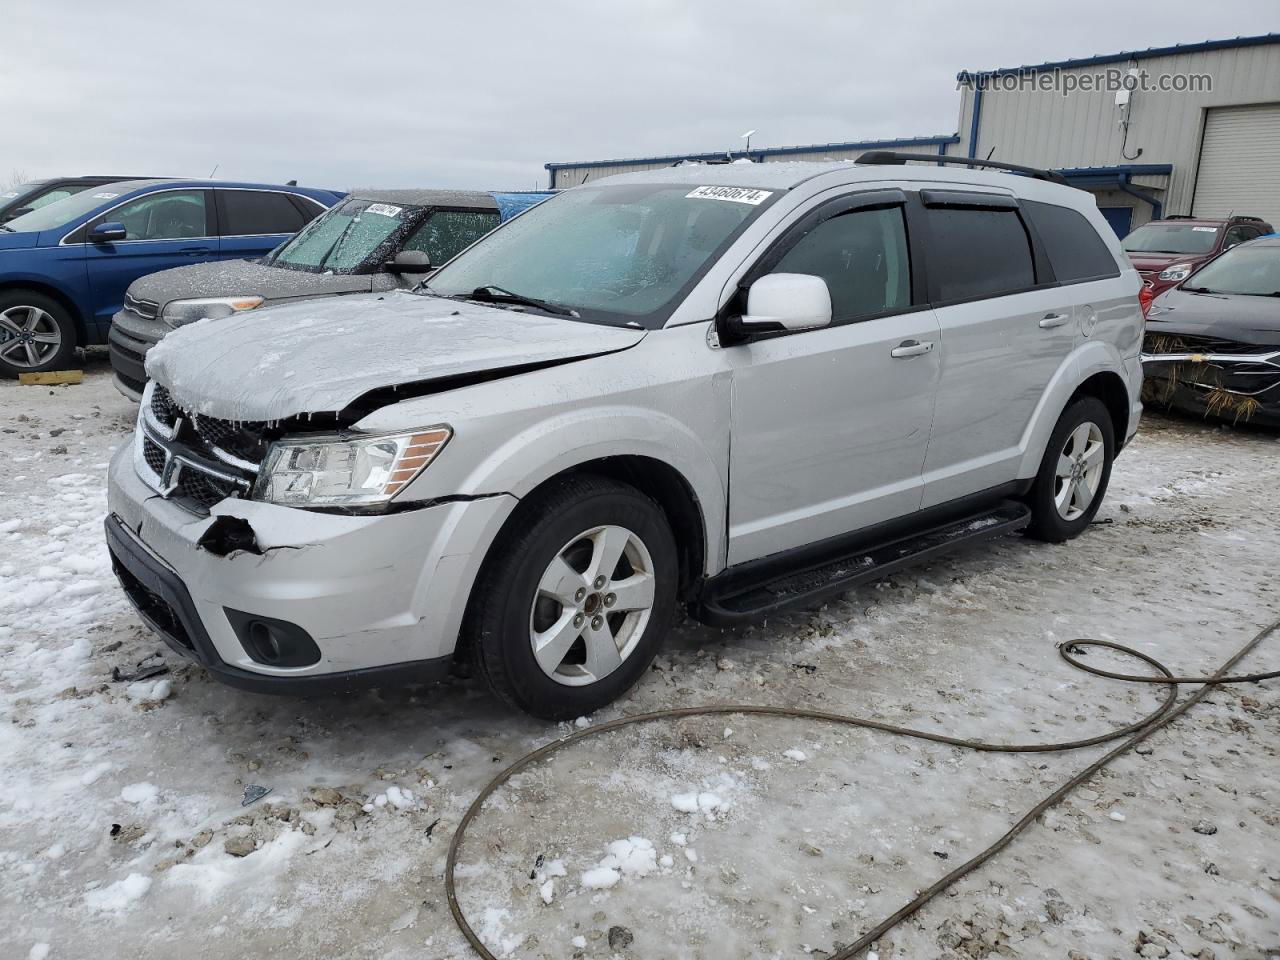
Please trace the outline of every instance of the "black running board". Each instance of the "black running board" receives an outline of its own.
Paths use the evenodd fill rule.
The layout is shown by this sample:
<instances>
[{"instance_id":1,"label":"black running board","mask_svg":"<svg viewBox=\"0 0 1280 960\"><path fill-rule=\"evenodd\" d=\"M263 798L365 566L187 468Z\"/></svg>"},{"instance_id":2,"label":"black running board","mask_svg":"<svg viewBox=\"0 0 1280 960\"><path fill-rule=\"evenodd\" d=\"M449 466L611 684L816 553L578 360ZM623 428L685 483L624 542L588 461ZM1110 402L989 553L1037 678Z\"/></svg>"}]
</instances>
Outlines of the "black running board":
<instances>
[{"instance_id":1,"label":"black running board","mask_svg":"<svg viewBox=\"0 0 1280 960\"><path fill-rule=\"evenodd\" d=\"M1020 501L1005 500L989 508L907 536L871 545L837 556L779 572L775 569L771 578L745 578L731 570L707 582L695 609L698 619L715 626L728 626L759 619L784 608L812 603L870 581L878 580L901 569L947 554L962 546L1019 531L1030 523L1030 509Z\"/></svg>"}]
</instances>

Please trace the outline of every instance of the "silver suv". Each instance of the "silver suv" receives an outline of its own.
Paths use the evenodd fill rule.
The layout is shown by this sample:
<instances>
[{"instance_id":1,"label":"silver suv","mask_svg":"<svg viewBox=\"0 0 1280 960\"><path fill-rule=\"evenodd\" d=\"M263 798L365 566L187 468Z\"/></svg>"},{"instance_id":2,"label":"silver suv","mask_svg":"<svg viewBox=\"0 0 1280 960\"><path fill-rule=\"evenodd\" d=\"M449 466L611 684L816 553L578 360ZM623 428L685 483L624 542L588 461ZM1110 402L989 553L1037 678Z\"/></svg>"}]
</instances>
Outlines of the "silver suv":
<instances>
[{"instance_id":1,"label":"silver suv","mask_svg":"<svg viewBox=\"0 0 1280 960\"><path fill-rule=\"evenodd\" d=\"M436 678L464 654L507 701L542 718L577 717L615 699L642 677L681 603L697 618L725 625L819 598L973 540L1018 530L1059 542L1085 531L1104 496L1114 455L1138 427L1142 328L1138 277L1089 195L1054 182L1054 175L904 165L902 156L875 154L858 163L690 166L622 175L570 190L522 214L460 254L418 289L299 303L182 328L151 351L136 438L112 462L107 537L119 578L145 620L175 649L230 683L255 690L327 690Z\"/></svg>"}]
</instances>

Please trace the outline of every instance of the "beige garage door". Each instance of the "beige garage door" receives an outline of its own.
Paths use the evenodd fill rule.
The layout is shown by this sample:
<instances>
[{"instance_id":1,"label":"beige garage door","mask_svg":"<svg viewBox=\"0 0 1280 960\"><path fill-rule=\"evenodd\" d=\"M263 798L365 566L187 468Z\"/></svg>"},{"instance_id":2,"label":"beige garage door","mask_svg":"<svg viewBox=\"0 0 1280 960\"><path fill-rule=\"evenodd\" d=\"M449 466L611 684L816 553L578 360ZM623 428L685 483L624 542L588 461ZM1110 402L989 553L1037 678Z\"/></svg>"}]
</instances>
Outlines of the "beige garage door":
<instances>
[{"instance_id":1,"label":"beige garage door","mask_svg":"<svg viewBox=\"0 0 1280 960\"><path fill-rule=\"evenodd\" d=\"M1193 215L1204 217L1224 217L1231 213L1261 217L1280 229L1280 103L1241 107L1211 108L1207 116L1193 203Z\"/></svg>"}]
</instances>

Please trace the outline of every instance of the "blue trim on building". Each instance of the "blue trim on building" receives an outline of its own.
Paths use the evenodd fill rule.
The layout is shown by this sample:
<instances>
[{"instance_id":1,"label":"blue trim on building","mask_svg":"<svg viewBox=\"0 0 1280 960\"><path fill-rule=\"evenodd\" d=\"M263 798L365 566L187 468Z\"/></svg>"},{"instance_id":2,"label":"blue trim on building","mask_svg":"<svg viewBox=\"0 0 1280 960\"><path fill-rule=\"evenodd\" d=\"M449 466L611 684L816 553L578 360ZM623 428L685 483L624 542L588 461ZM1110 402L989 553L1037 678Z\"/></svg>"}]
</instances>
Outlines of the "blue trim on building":
<instances>
[{"instance_id":1,"label":"blue trim on building","mask_svg":"<svg viewBox=\"0 0 1280 960\"><path fill-rule=\"evenodd\" d=\"M700 160L704 161L722 159L727 156L757 160L773 156L820 152L826 150L886 149L902 147L937 145L942 146L960 142L959 135L940 136L867 141L841 142L769 148L758 148L740 152L726 151L633 158L567 162L554 162L543 164L549 172L559 169L590 166L675 162L683 160L693 161Z\"/></svg>"},{"instance_id":2,"label":"blue trim on building","mask_svg":"<svg viewBox=\"0 0 1280 960\"><path fill-rule=\"evenodd\" d=\"M1102 167L1061 168L1056 171L1065 177L1072 186L1084 189L1113 189L1135 197L1152 206L1152 220L1163 219L1163 203L1159 198L1133 185L1132 178L1138 176L1172 175L1173 164L1127 164Z\"/></svg>"},{"instance_id":3,"label":"blue trim on building","mask_svg":"<svg viewBox=\"0 0 1280 960\"><path fill-rule=\"evenodd\" d=\"M968 158L976 158L983 94L983 87L979 84L974 86L973 93L973 102L970 133L968 145Z\"/></svg>"},{"instance_id":4,"label":"blue trim on building","mask_svg":"<svg viewBox=\"0 0 1280 960\"><path fill-rule=\"evenodd\" d=\"M1280 33L1270 33L1261 35L1223 39L1121 52L1028 65L973 72L961 71L956 78L960 83L973 82L978 85L983 78L999 75L1014 75L1136 61L1160 57L1280 43Z\"/></svg>"},{"instance_id":5,"label":"blue trim on building","mask_svg":"<svg viewBox=\"0 0 1280 960\"><path fill-rule=\"evenodd\" d=\"M1122 183L1118 186L1120 191L1133 196L1149 204L1152 209L1152 220L1158 220L1163 219L1163 205L1161 201L1152 195L1136 188L1131 185L1127 181Z\"/></svg>"},{"instance_id":6,"label":"blue trim on building","mask_svg":"<svg viewBox=\"0 0 1280 960\"><path fill-rule=\"evenodd\" d=\"M1170 175L1173 171L1173 164L1125 164L1112 166L1073 168L1058 168L1057 172L1068 178L1107 177L1114 179L1120 174L1126 178L1134 176L1155 175Z\"/></svg>"}]
</instances>

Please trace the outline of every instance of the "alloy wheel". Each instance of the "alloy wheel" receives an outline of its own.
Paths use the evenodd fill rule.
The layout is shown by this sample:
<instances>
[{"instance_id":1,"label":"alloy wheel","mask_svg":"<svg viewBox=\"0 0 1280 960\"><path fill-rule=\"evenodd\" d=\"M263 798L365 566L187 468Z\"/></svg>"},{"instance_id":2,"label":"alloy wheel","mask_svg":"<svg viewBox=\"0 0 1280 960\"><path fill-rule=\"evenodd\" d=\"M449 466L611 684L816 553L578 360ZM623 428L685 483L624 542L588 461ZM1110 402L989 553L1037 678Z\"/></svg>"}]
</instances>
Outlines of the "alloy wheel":
<instances>
[{"instance_id":1,"label":"alloy wheel","mask_svg":"<svg viewBox=\"0 0 1280 960\"><path fill-rule=\"evenodd\" d=\"M0 311L0 358L16 367L29 368L38 367L56 354L62 343L61 330L52 315L38 307L18 305Z\"/></svg>"},{"instance_id":2,"label":"alloy wheel","mask_svg":"<svg viewBox=\"0 0 1280 960\"><path fill-rule=\"evenodd\" d=\"M530 615L530 641L535 660L546 675L565 686L581 686L597 682L617 670L638 646L650 619L654 603L656 583L650 551L635 533L618 525L603 525L582 532L558 551L539 580Z\"/></svg>"},{"instance_id":3,"label":"alloy wheel","mask_svg":"<svg viewBox=\"0 0 1280 960\"><path fill-rule=\"evenodd\" d=\"M1101 428L1091 420L1077 426L1069 435L1059 455L1055 472L1054 503L1059 514L1064 520L1074 521L1086 512L1096 497L1101 481L1105 464L1105 444Z\"/></svg>"}]
</instances>

